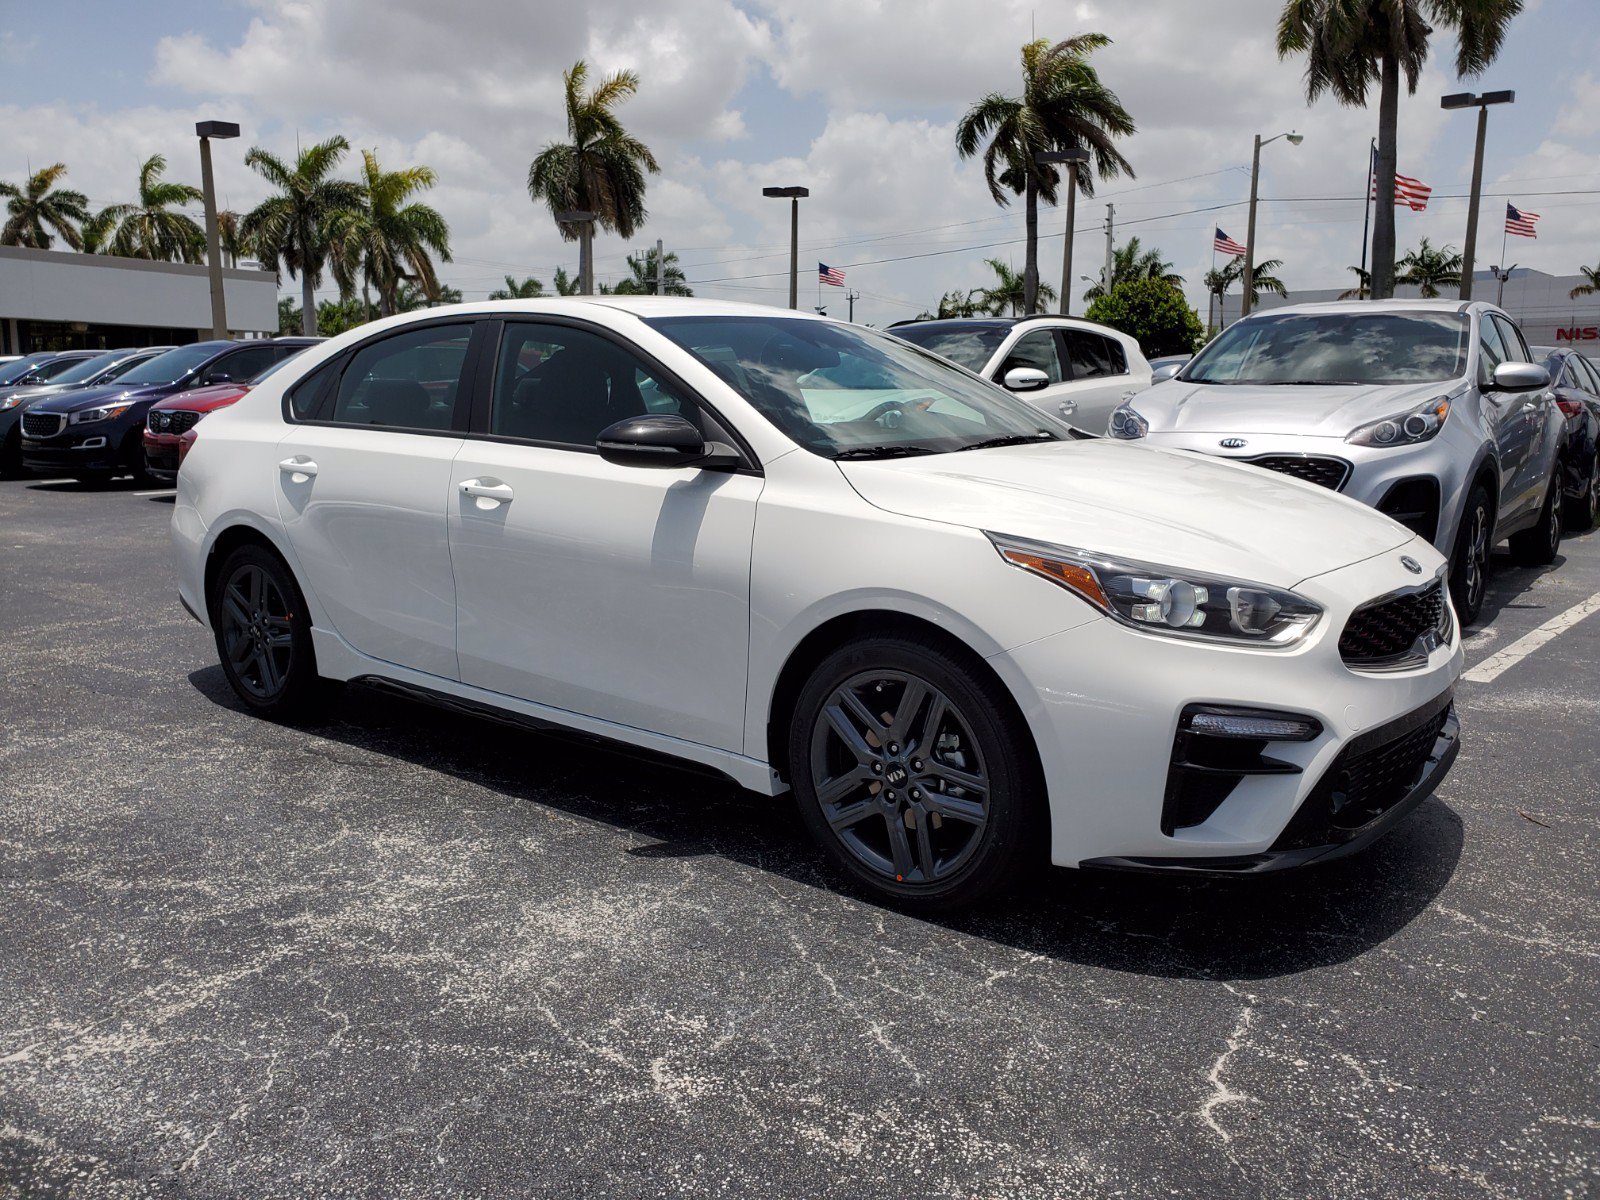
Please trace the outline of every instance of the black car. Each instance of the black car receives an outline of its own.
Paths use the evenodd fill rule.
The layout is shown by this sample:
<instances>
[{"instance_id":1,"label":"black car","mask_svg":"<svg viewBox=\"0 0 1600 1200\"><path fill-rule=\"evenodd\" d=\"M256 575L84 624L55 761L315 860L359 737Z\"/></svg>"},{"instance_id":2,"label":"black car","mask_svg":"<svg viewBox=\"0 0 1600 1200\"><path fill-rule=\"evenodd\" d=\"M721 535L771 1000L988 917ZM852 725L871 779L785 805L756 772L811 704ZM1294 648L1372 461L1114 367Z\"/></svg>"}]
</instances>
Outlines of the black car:
<instances>
[{"instance_id":1,"label":"black car","mask_svg":"<svg viewBox=\"0 0 1600 1200\"><path fill-rule=\"evenodd\" d=\"M49 378L37 381L44 371L36 370L24 373L22 378L29 381L0 388L0 478L14 478L22 473L20 447L20 419L22 412L38 401L65 392L100 386L113 382L145 361L174 348L170 345L98 352L86 351L52 356L54 371Z\"/></svg>"},{"instance_id":2,"label":"black car","mask_svg":"<svg viewBox=\"0 0 1600 1200\"><path fill-rule=\"evenodd\" d=\"M1534 353L1544 355L1543 362L1551 378L1550 391L1566 419L1566 445L1562 460L1565 523L1569 530L1580 531L1592 528L1600 517L1600 369L1583 355L1571 349L1535 348Z\"/></svg>"},{"instance_id":3,"label":"black car","mask_svg":"<svg viewBox=\"0 0 1600 1200\"><path fill-rule=\"evenodd\" d=\"M23 466L33 472L67 475L89 483L106 480L117 474L132 474L145 479L142 435L146 412L154 403L183 390L204 385L246 380L307 345L308 338L278 338L237 341L205 341L170 350L137 366L112 384L66 393L41 400L22 414L20 446Z\"/></svg>"}]
</instances>

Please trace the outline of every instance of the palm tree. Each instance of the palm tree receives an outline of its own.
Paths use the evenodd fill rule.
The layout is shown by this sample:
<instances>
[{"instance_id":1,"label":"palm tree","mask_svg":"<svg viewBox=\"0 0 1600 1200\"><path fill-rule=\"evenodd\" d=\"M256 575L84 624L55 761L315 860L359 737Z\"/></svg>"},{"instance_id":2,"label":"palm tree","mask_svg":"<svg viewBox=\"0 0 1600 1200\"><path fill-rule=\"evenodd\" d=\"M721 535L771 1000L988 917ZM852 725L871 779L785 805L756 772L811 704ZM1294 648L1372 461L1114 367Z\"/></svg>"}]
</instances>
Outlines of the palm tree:
<instances>
[{"instance_id":1,"label":"palm tree","mask_svg":"<svg viewBox=\"0 0 1600 1200\"><path fill-rule=\"evenodd\" d=\"M977 309L991 315L1004 315L1008 310L1012 316L1022 315L1026 305L1025 278L1000 259L988 259L984 262L994 271L997 278L995 286L977 291ZM1036 299L1046 305L1056 300L1056 293L1049 284L1038 281Z\"/></svg>"},{"instance_id":2,"label":"palm tree","mask_svg":"<svg viewBox=\"0 0 1600 1200\"><path fill-rule=\"evenodd\" d=\"M1396 283L1418 286L1421 298L1437 298L1440 286L1459 288L1461 281L1462 256L1447 245L1441 248L1432 247L1428 238L1423 237L1417 250L1408 252L1397 264Z\"/></svg>"},{"instance_id":3,"label":"palm tree","mask_svg":"<svg viewBox=\"0 0 1600 1200\"><path fill-rule=\"evenodd\" d=\"M487 298L491 300L504 300L538 298L544 296L544 286L541 280L531 276L519 282L509 274L504 277L506 287L491 292Z\"/></svg>"},{"instance_id":4,"label":"palm tree","mask_svg":"<svg viewBox=\"0 0 1600 1200\"><path fill-rule=\"evenodd\" d=\"M334 274L342 292L352 292L358 272L377 290L380 315L394 315L398 291L402 281L415 282L426 296L437 300L440 287L431 255L436 253L443 262L451 262L448 226L440 214L430 206L409 200L415 193L435 185L437 175L425 165L385 172L374 151L363 151L360 206L331 213L328 223Z\"/></svg>"},{"instance_id":5,"label":"palm tree","mask_svg":"<svg viewBox=\"0 0 1600 1200\"><path fill-rule=\"evenodd\" d=\"M206 241L203 229L191 216L171 209L204 201L201 190L191 185L162 180L167 165L165 157L155 153L142 164L138 177L138 202L112 205L100 210L85 228L86 238L99 253L157 261L174 261L197 264L204 260Z\"/></svg>"},{"instance_id":6,"label":"palm tree","mask_svg":"<svg viewBox=\"0 0 1600 1200\"><path fill-rule=\"evenodd\" d=\"M1586 278L1587 282L1574 287L1569 293L1569 297L1574 299L1593 294L1600 289L1600 264L1593 268L1581 265L1578 272Z\"/></svg>"},{"instance_id":7,"label":"palm tree","mask_svg":"<svg viewBox=\"0 0 1600 1200\"><path fill-rule=\"evenodd\" d=\"M1394 183L1400 78L1403 71L1408 92L1414 94L1429 51L1429 37L1439 26L1454 31L1456 39L1455 73L1462 78L1477 75L1497 58L1508 23L1522 8L1522 0L1286 0L1277 26L1277 48L1280 58L1299 53L1307 54L1306 85L1308 104L1327 91L1343 105L1365 107L1372 84L1379 88L1379 125L1375 173L1376 203L1372 248L1372 294L1377 299L1392 297L1395 278Z\"/></svg>"},{"instance_id":8,"label":"palm tree","mask_svg":"<svg viewBox=\"0 0 1600 1200\"><path fill-rule=\"evenodd\" d=\"M330 254L332 229L339 214L360 209L364 198L363 187L353 182L329 178L348 147L345 137L337 136L299 151L292 166L260 147L252 147L244 161L279 190L245 216L240 228L242 236L254 247L262 264L300 278L302 295L301 316L303 334L314 337L318 329L314 293Z\"/></svg>"},{"instance_id":9,"label":"palm tree","mask_svg":"<svg viewBox=\"0 0 1600 1200\"><path fill-rule=\"evenodd\" d=\"M72 249L82 249L81 225L89 220L87 198L80 192L55 186L67 172L65 164L57 163L32 174L22 186L0 180L0 196L7 200L8 219L0 233L0 245L47 249L53 244L52 228Z\"/></svg>"},{"instance_id":10,"label":"palm tree","mask_svg":"<svg viewBox=\"0 0 1600 1200\"><path fill-rule=\"evenodd\" d=\"M1142 247L1138 236L1133 236L1123 245L1114 249L1113 254L1111 286L1134 280L1147 279L1161 279L1179 288L1185 282L1184 277L1173 273L1171 263L1162 259L1160 251L1153 247L1146 249ZM1081 277L1092 285L1084 294L1085 301L1092 301L1105 294L1104 268L1094 280L1087 276Z\"/></svg>"},{"instance_id":11,"label":"palm tree","mask_svg":"<svg viewBox=\"0 0 1600 1200\"><path fill-rule=\"evenodd\" d=\"M1243 256L1235 256L1221 267L1207 272L1203 280L1208 291L1215 299L1220 324L1222 309L1222 298L1235 283L1241 283L1243 275ZM1261 292L1271 292L1283 298L1288 298L1288 292L1276 272L1281 269L1282 259L1268 259L1257 263L1253 272L1250 303L1253 309L1259 303Z\"/></svg>"},{"instance_id":12,"label":"palm tree","mask_svg":"<svg viewBox=\"0 0 1600 1200\"><path fill-rule=\"evenodd\" d=\"M241 215L234 210L221 210L217 214L220 250L226 267L237 267L240 258L250 253L248 245L241 233Z\"/></svg>"},{"instance_id":13,"label":"palm tree","mask_svg":"<svg viewBox=\"0 0 1600 1200\"><path fill-rule=\"evenodd\" d=\"M1060 176L1054 166L1035 162L1037 152L1055 149L1083 149L1090 153L1095 169L1078 172L1079 191L1092 197L1094 176L1135 175L1130 164L1114 146L1114 138L1134 134L1136 125L1114 93L1103 85L1087 57L1110 43L1109 37L1091 32L1051 45L1046 38L1033 41L1022 47L1023 93L1018 99L993 92L979 100L963 117L956 128L957 150L963 159L982 153L985 178L996 205L1009 205L1008 191L1025 197L1026 250L1023 277L1023 310L1034 313L1040 294L1037 255L1037 205L1039 197L1054 205Z\"/></svg>"},{"instance_id":14,"label":"palm tree","mask_svg":"<svg viewBox=\"0 0 1600 1200\"><path fill-rule=\"evenodd\" d=\"M1371 273L1361 267L1352 265L1348 269L1357 276L1357 286L1340 293L1338 299L1342 300L1355 299L1368 299L1371 294Z\"/></svg>"},{"instance_id":15,"label":"palm tree","mask_svg":"<svg viewBox=\"0 0 1600 1200\"><path fill-rule=\"evenodd\" d=\"M639 78L633 71L619 71L588 92L583 91L589 69L582 59L564 74L568 143L549 143L531 163L526 181L531 200L546 202L553 216L572 210L593 212L598 226L629 239L648 216L644 205L646 173L659 173L659 165L648 147L627 133L612 109L638 90ZM556 223L564 240L580 240L579 283L592 282L592 252L578 225Z\"/></svg>"},{"instance_id":16,"label":"palm tree","mask_svg":"<svg viewBox=\"0 0 1600 1200\"><path fill-rule=\"evenodd\" d=\"M434 292L430 293L419 287L414 280L407 278L400 283L395 296L396 312L403 313L444 305L461 303L463 298L461 290L440 284Z\"/></svg>"},{"instance_id":17,"label":"palm tree","mask_svg":"<svg viewBox=\"0 0 1600 1200\"><path fill-rule=\"evenodd\" d=\"M613 294L657 294L657 252L652 246L641 256L627 255L627 261L631 275L618 283L612 290ZM677 252L667 251L663 257L663 295L693 296L692 290L688 287L686 277L678 263Z\"/></svg>"},{"instance_id":18,"label":"palm tree","mask_svg":"<svg viewBox=\"0 0 1600 1200\"><path fill-rule=\"evenodd\" d=\"M564 268L557 267L554 276L554 285L558 296L571 296L579 294L580 280L568 275Z\"/></svg>"}]
</instances>

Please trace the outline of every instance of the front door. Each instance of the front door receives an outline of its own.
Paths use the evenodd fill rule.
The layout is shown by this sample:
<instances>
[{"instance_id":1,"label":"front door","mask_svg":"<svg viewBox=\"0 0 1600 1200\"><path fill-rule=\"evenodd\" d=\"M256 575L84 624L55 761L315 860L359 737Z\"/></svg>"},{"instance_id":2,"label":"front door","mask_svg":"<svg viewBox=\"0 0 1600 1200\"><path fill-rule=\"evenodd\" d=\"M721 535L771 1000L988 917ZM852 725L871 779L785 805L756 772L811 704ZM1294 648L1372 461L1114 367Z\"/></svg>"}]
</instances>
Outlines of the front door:
<instances>
[{"instance_id":1,"label":"front door","mask_svg":"<svg viewBox=\"0 0 1600 1200\"><path fill-rule=\"evenodd\" d=\"M1509 356L1500 331L1490 315L1485 313L1480 318L1478 385L1484 400L1483 411L1490 425L1499 463L1500 486L1499 525L1505 526L1520 517L1526 509L1526 498L1520 494L1520 481L1524 477L1531 448L1531 437L1523 394L1498 390L1493 385L1494 369Z\"/></svg>"},{"instance_id":2,"label":"front door","mask_svg":"<svg viewBox=\"0 0 1600 1200\"><path fill-rule=\"evenodd\" d=\"M614 421L648 412L677 412L700 423L707 420L687 391L601 333L570 323L507 320L495 364L488 412L452 466L448 527L458 601L457 643L462 681L556 708L731 751L742 752L749 627L749 574L755 510L763 479L757 474L618 466L602 460L595 449L596 434Z\"/></svg>"}]
</instances>

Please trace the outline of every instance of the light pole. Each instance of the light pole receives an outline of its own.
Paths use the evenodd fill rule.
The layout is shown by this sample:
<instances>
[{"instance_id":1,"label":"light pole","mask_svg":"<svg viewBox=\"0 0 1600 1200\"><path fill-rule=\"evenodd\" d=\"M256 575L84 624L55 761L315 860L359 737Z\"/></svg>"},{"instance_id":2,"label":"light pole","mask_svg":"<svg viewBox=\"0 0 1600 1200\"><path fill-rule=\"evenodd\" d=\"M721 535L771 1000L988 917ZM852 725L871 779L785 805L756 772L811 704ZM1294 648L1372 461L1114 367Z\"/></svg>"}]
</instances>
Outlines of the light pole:
<instances>
[{"instance_id":1,"label":"light pole","mask_svg":"<svg viewBox=\"0 0 1600 1200\"><path fill-rule=\"evenodd\" d=\"M1497 264L1491 266L1491 271L1497 281L1497 288L1496 305L1503 308L1503 297L1504 285L1519 264L1514 263L1504 268Z\"/></svg>"},{"instance_id":2,"label":"light pole","mask_svg":"<svg viewBox=\"0 0 1600 1200\"><path fill-rule=\"evenodd\" d=\"M1034 161L1041 164L1067 163L1066 219L1063 254L1062 285L1059 299L1061 315L1069 315L1076 195L1078 188L1078 165L1089 161L1089 153L1079 147L1064 150L1035 152Z\"/></svg>"},{"instance_id":3,"label":"light pole","mask_svg":"<svg viewBox=\"0 0 1600 1200\"><path fill-rule=\"evenodd\" d=\"M580 253L578 291L580 295L594 295L594 287L592 267L592 244L593 228L597 213L587 210L565 210L556 214L557 222L564 225L574 225L578 227Z\"/></svg>"},{"instance_id":4,"label":"light pole","mask_svg":"<svg viewBox=\"0 0 1600 1200\"><path fill-rule=\"evenodd\" d=\"M1250 312L1253 285L1253 268L1259 175L1260 154L1263 146L1281 138L1285 139L1292 145L1299 146L1303 141L1304 136L1292 131L1264 139L1259 134L1255 135L1254 144L1247 228L1246 252L1242 278L1243 292L1241 300L1241 319Z\"/></svg>"},{"instance_id":5,"label":"light pole","mask_svg":"<svg viewBox=\"0 0 1600 1200\"><path fill-rule=\"evenodd\" d=\"M763 187L762 191L763 197L774 198L791 198L791 226L789 292L789 308L798 309L798 200L809 196L809 189L802 186L784 186L780 187Z\"/></svg>"},{"instance_id":6,"label":"light pole","mask_svg":"<svg viewBox=\"0 0 1600 1200\"><path fill-rule=\"evenodd\" d=\"M210 145L211 139L226 140L240 136L240 125L216 120L196 123L196 133L200 141L203 200L213 339L226 339L228 335L216 200Z\"/></svg>"},{"instance_id":7,"label":"light pole","mask_svg":"<svg viewBox=\"0 0 1600 1200\"><path fill-rule=\"evenodd\" d=\"M1472 107L1478 107L1476 138L1465 242L1458 295L1461 300L1471 299L1483 164L1487 123L1487 106L1514 102L1515 91L1505 90L1486 93L1476 96L1471 93L1452 94L1441 98L1441 109L1450 110Z\"/></svg>"}]
</instances>

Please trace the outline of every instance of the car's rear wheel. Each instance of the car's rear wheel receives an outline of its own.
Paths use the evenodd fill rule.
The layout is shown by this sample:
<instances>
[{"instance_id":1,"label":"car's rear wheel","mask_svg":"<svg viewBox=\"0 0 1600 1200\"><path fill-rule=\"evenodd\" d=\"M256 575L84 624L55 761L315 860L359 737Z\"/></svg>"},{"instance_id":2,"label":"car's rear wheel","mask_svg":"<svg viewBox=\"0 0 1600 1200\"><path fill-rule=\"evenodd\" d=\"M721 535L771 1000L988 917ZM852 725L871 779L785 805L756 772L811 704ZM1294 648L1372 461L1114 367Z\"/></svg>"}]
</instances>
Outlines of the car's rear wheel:
<instances>
[{"instance_id":1,"label":"car's rear wheel","mask_svg":"<svg viewBox=\"0 0 1600 1200\"><path fill-rule=\"evenodd\" d=\"M1563 529L1561 506L1561 472L1559 464L1555 470L1537 522L1534 526L1511 536L1509 546L1514 562L1522 567L1535 567L1551 564L1557 556Z\"/></svg>"},{"instance_id":2,"label":"car's rear wheel","mask_svg":"<svg viewBox=\"0 0 1600 1200\"><path fill-rule=\"evenodd\" d=\"M254 711L279 719L315 716L319 690L311 627L302 595L289 570L277 555L260 545L246 545L231 553L218 571L208 607L222 668L237 696Z\"/></svg>"},{"instance_id":3,"label":"car's rear wheel","mask_svg":"<svg viewBox=\"0 0 1600 1200\"><path fill-rule=\"evenodd\" d=\"M1565 498L1564 513L1567 529L1571 532L1583 532L1593 528L1600 517L1600 451L1597 451L1591 464L1585 491L1579 495Z\"/></svg>"},{"instance_id":4,"label":"car's rear wheel","mask_svg":"<svg viewBox=\"0 0 1600 1200\"><path fill-rule=\"evenodd\" d=\"M1044 792L1031 740L998 682L971 668L931 639L869 638L840 648L819 664L799 695L789 730L789 773L803 820L833 864L848 876L882 898L923 911L943 911L974 903L1015 880L1028 857L1044 858L1046 829Z\"/></svg>"},{"instance_id":5,"label":"car's rear wheel","mask_svg":"<svg viewBox=\"0 0 1600 1200\"><path fill-rule=\"evenodd\" d=\"M1459 524L1451 557L1450 576L1451 598L1461 625L1468 626L1475 622L1480 614L1488 578L1494 518L1487 489L1480 483L1473 486Z\"/></svg>"}]
</instances>

